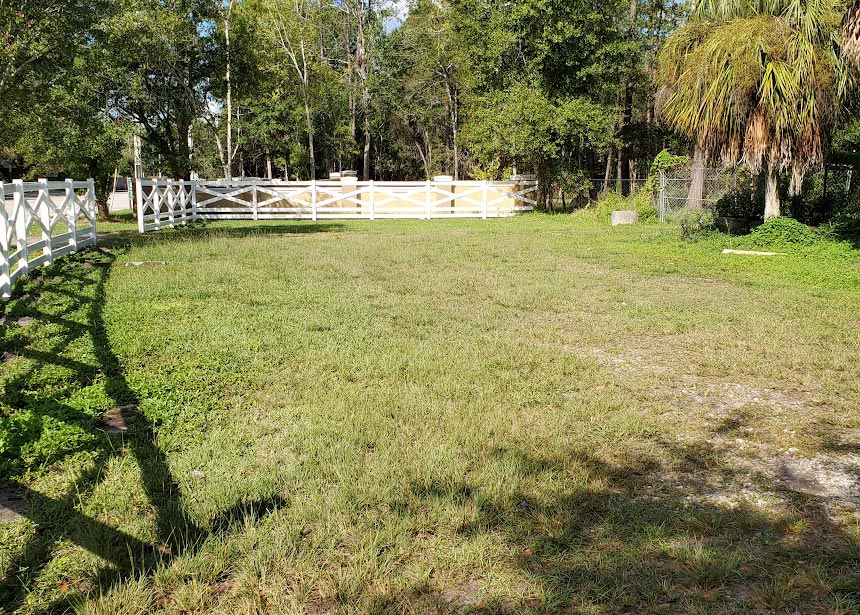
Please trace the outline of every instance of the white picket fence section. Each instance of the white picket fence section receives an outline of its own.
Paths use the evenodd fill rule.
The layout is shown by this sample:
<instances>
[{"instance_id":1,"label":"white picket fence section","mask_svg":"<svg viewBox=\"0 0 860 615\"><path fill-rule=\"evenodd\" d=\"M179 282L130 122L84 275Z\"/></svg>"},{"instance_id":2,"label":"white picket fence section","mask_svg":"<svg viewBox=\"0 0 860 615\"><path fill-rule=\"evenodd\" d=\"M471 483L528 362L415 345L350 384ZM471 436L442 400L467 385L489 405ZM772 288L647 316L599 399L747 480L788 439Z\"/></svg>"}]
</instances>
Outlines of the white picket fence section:
<instances>
[{"instance_id":1,"label":"white picket fence section","mask_svg":"<svg viewBox=\"0 0 860 615\"><path fill-rule=\"evenodd\" d=\"M0 297L10 298L12 283L36 267L50 265L57 257L75 252L84 247L96 244L97 240L95 193L94 180L83 181L70 180L55 182L44 181L32 182L15 181L11 184L0 183L0 200L4 205L0 210Z\"/></svg>"},{"instance_id":2,"label":"white picket fence section","mask_svg":"<svg viewBox=\"0 0 860 615\"><path fill-rule=\"evenodd\" d=\"M273 220L277 219L308 220L410 218L421 219L444 218L486 218L508 217L532 210L536 202L532 197L538 188L537 181L492 182L488 181L364 182L347 179L338 181L292 182L259 180L217 181L187 180L137 180L136 192L138 223L140 233L200 220Z\"/></svg>"}]
</instances>

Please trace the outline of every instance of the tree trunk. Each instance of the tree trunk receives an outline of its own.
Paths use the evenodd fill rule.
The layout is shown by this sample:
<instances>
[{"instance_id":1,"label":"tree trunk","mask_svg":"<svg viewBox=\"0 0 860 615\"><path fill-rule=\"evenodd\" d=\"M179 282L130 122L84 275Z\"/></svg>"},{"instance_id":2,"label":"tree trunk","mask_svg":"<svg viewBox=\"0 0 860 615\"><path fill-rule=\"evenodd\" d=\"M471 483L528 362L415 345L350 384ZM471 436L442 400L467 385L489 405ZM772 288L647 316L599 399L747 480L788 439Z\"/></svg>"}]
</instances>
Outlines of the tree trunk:
<instances>
[{"instance_id":1,"label":"tree trunk","mask_svg":"<svg viewBox=\"0 0 860 615\"><path fill-rule=\"evenodd\" d=\"M307 93L306 93L304 102L306 119L308 131L309 154L310 180L312 181L316 181L316 163L314 147L314 134L310 106Z\"/></svg>"},{"instance_id":2,"label":"tree trunk","mask_svg":"<svg viewBox=\"0 0 860 615\"><path fill-rule=\"evenodd\" d=\"M365 109L364 128L365 136L363 158L363 181L369 181L371 176L371 130L369 118L366 110Z\"/></svg>"},{"instance_id":3,"label":"tree trunk","mask_svg":"<svg viewBox=\"0 0 860 615\"><path fill-rule=\"evenodd\" d=\"M605 174L603 185L602 192L606 192L608 190L611 178L612 162L612 150L610 149L607 154L607 158Z\"/></svg>"},{"instance_id":4,"label":"tree trunk","mask_svg":"<svg viewBox=\"0 0 860 615\"><path fill-rule=\"evenodd\" d=\"M767 173L767 179L765 199L765 207L764 218L766 221L780 216L781 211L779 191L779 170L770 162Z\"/></svg>"},{"instance_id":5,"label":"tree trunk","mask_svg":"<svg viewBox=\"0 0 860 615\"><path fill-rule=\"evenodd\" d=\"M623 107L621 119L620 135L622 142L619 152L619 176L621 183L621 196L630 196L632 192L632 185L630 152L631 128L633 113L633 74L634 66L632 62L622 77L622 83L624 94ZM635 36L636 22L638 14L639 0L630 0L629 16L630 20L630 37Z\"/></svg>"},{"instance_id":6,"label":"tree trunk","mask_svg":"<svg viewBox=\"0 0 860 615\"><path fill-rule=\"evenodd\" d=\"M227 125L226 142L226 153L225 178L228 182L233 180L233 164L232 133L232 93L231 70L231 50L230 27L230 21L233 5L233 0L230 0L224 22L227 61L226 68Z\"/></svg>"},{"instance_id":7,"label":"tree trunk","mask_svg":"<svg viewBox=\"0 0 860 615\"><path fill-rule=\"evenodd\" d=\"M694 148L694 153L691 171L691 181L687 201L689 210L698 210L702 208L703 200L704 178L704 155L703 148L697 143Z\"/></svg>"}]
</instances>

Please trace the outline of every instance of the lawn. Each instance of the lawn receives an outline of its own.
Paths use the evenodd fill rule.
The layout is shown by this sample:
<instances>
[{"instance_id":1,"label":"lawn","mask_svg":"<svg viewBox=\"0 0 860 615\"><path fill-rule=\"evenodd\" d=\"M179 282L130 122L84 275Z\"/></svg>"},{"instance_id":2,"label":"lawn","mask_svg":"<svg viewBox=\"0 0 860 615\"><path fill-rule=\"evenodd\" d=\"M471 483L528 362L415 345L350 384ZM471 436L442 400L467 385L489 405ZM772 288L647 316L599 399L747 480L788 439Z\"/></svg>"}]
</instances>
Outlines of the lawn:
<instances>
[{"instance_id":1,"label":"lawn","mask_svg":"<svg viewBox=\"0 0 860 615\"><path fill-rule=\"evenodd\" d=\"M772 258L720 255L739 240L716 236L683 241L677 228L653 225L617 228L570 216L530 215L508 220L211 224L138 237L129 222L113 223L100 247L63 260L23 283L5 306L0 368L0 497L25 514L0 523L0 606L10 613L367 613L860 613L860 251L833 245L798 247ZM116 424L118 407L130 429L107 433L104 413Z\"/></svg>"}]
</instances>

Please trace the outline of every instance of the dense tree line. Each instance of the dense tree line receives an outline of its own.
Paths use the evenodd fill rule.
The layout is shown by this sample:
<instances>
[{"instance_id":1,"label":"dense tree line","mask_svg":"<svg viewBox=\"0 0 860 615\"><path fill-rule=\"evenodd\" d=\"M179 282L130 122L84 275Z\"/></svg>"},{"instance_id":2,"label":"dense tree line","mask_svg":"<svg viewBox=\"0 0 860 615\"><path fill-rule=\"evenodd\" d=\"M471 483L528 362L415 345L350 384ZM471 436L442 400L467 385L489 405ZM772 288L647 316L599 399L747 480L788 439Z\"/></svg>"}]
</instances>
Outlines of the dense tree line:
<instances>
[{"instance_id":1,"label":"dense tree line","mask_svg":"<svg viewBox=\"0 0 860 615\"><path fill-rule=\"evenodd\" d=\"M131 172L131 135L143 137L145 172L170 176L320 178L335 170L353 169L366 179L422 179L441 174L462 178L504 178L514 172L538 174L544 202L559 190L570 195L607 187L619 179L623 191L646 174L655 155L665 148L694 154L697 160L745 161L752 169L799 178L822 160L837 122L848 117L858 36L857 6L847 8L838 0L703 0L694 7L672 0L413 0L407 8L381 0L0 0L0 31L6 42L0 66L0 158L15 162L28 175L51 172L93 176L103 191L113 171ZM769 76L779 75L782 90L763 90Z\"/></svg>"}]
</instances>

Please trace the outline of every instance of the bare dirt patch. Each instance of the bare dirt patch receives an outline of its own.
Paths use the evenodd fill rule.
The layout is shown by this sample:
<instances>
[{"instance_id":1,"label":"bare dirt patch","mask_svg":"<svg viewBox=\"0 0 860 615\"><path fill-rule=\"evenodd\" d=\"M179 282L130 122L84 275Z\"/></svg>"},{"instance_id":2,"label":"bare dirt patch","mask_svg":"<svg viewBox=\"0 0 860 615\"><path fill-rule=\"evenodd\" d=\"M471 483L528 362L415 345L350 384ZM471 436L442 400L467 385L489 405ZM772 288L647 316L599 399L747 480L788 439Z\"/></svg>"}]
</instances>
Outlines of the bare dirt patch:
<instances>
[{"instance_id":1,"label":"bare dirt patch","mask_svg":"<svg viewBox=\"0 0 860 615\"><path fill-rule=\"evenodd\" d=\"M128 431L134 421L137 409L135 405L131 404L113 409L106 412L102 415L100 423L100 428L107 433L120 433Z\"/></svg>"},{"instance_id":2,"label":"bare dirt patch","mask_svg":"<svg viewBox=\"0 0 860 615\"><path fill-rule=\"evenodd\" d=\"M23 519L25 514L29 509L29 504L18 491L8 488L0 488L0 523L11 523Z\"/></svg>"}]
</instances>

